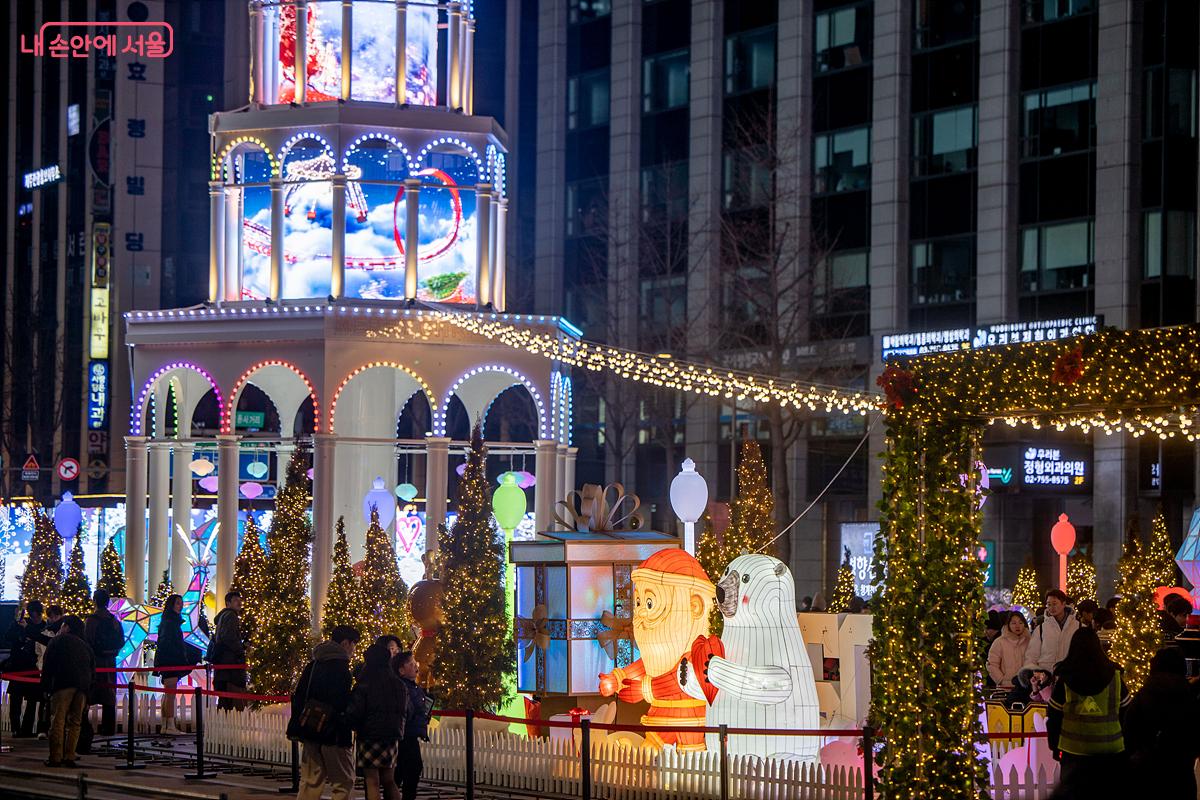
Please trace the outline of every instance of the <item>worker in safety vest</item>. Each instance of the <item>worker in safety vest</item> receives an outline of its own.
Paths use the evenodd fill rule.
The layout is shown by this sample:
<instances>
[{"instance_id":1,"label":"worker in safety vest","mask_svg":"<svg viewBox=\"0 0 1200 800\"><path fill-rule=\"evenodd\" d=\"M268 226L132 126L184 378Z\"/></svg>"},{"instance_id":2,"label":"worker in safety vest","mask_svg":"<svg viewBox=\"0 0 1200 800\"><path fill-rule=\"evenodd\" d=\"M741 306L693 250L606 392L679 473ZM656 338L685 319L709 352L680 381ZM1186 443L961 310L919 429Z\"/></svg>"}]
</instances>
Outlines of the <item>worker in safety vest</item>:
<instances>
[{"instance_id":1,"label":"worker in safety vest","mask_svg":"<svg viewBox=\"0 0 1200 800\"><path fill-rule=\"evenodd\" d=\"M1123 778L1124 744L1122 726L1123 711L1131 700L1120 667L1108 659L1094 630L1084 627L1074 634L1066 658L1057 666L1047 719L1049 745L1063 765L1060 782L1054 794L1055 798L1092 798L1121 796L1112 792Z\"/></svg>"}]
</instances>

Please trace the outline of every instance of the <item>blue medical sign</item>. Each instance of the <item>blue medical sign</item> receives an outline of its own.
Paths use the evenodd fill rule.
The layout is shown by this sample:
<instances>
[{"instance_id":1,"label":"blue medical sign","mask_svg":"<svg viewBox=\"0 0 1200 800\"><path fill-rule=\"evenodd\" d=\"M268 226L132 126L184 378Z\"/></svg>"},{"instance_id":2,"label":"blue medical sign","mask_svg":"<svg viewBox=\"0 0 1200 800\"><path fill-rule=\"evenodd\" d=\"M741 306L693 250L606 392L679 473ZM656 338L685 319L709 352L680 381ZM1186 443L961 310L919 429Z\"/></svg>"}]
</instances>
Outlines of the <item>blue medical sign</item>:
<instances>
[{"instance_id":1,"label":"blue medical sign","mask_svg":"<svg viewBox=\"0 0 1200 800\"><path fill-rule=\"evenodd\" d=\"M101 430L107 428L107 416L109 405L109 365L107 360L90 360L88 367L88 427L92 430Z\"/></svg>"}]
</instances>

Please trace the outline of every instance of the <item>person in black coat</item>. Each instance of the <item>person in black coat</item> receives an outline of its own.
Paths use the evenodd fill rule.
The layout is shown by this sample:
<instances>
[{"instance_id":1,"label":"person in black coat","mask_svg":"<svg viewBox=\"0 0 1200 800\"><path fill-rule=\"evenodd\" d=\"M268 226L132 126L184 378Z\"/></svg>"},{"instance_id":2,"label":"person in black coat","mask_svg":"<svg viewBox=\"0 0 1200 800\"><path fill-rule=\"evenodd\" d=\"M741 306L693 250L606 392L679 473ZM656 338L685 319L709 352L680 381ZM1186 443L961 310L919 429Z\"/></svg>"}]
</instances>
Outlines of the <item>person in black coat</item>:
<instances>
[{"instance_id":1,"label":"person in black coat","mask_svg":"<svg viewBox=\"0 0 1200 800\"><path fill-rule=\"evenodd\" d=\"M29 671L37 669L36 641L47 625L43 619L43 604L35 599L27 604L23 613L10 627L5 636L5 642L11 653L2 668L7 672ZM37 682L10 681L8 689L10 700L10 727L15 738L32 737L38 707L43 701L43 696Z\"/></svg>"},{"instance_id":2,"label":"person in black coat","mask_svg":"<svg viewBox=\"0 0 1200 800\"><path fill-rule=\"evenodd\" d=\"M379 800L381 794L389 800L397 800L399 793L394 778L399 742L403 735L408 702L408 690L397 672L391 668L391 654L388 641L382 638L367 649L359 679L353 691L350 709L350 718L356 732L357 767L363 771L367 800Z\"/></svg>"},{"instance_id":3,"label":"person in black coat","mask_svg":"<svg viewBox=\"0 0 1200 800\"><path fill-rule=\"evenodd\" d=\"M120 623L107 608L110 598L106 589L97 589L93 594L94 611L86 618L84 638L93 651L97 669L115 670L116 658L124 644L124 633ZM103 736L114 736L116 728L116 697L115 690L116 674L110 670L98 674L89 696L89 703L102 705L102 716L98 733Z\"/></svg>"},{"instance_id":4,"label":"person in black coat","mask_svg":"<svg viewBox=\"0 0 1200 800\"><path fill-rule=\"evenodd\" d=\"M183 598L178 594L172 594L167 599L159 621L154 663L154 668L185 667L195 666L199 659L198 648L185 642L182 631L183 620L182 616ZM161 669L154 672L160 678L165 691L161 705L162 719L161 733L169 735L182 733L175 725L175 692L179 683L189 672L182 669Z\"/></svg>"},{"instance_id":5,"label":"person in black coat","mask_svg":"<svg viewBox=\"0 0 1200 800\"><path fill-rule=\"evenodd\" d=\"M403 735L400 744L395 773L395 783L401 787L403 800L414 800L423 768L420 741L429 742L428 731L431 705L429 695L416 682L419 664L411 652L406 651L394 656L392 663L408 691L408 698Z\"/></svg>"},{"instance_id":6,"label":"person in black coat","mask_svg":"<svg viewBox=\"0 0 1200 800\"><path fill-rule=\"evenodd\" d=\"M240 615L243 600L239 591L233 590L225 595L225 608L218 613L214 621L215 632L209 644L208 660L215 665L244 665L247 660ZM214 671L213 684L216 691L224 692L245 693L247 689L247 673L244 669L219 669ZM245 704L244 700L222 697L218 697L218 709L241 710Z\"/></svg>"},{"instance_id":7,"label":"person in black coat","mask_svg":"<svg viewBox=\"0 0 1200 800\"><path fill-rule=\"evenodd\" d=\"M41 687L51 697L51 719L48 737L50 754L46 767L74 767L80 728L89 690L93 682L95 663L91 649L83 639L84 623L75 615L65 617L64 628L47 647L43 659Z\"/></svg>"},{"instance_id":8,"label":"person in black coat","mask_svg":"<svg viewBox=\"0 0 1200 800\"><path fill-rule=\"evenodd\" d=\"M1194 772L1195 761L1200 755L1200 740L1195 736L1194 727L1200 716L1200 704L1186 678L1186 665L1182 651L1177 647L1167 647L1158 651L1152 660L1149 679L1134 697L1128 709L1124 729L1126 749L1130 756L1130 786L1153 787L1154 796L1163 800L1196 799L1197 790Z\"/></svg>"},{"instance_id":9,"label":"person in black coat","mask_svg":"<svg viewBox=\"0 0 1200 800\"><path fill-rule=\"evenodd\" d=\"M353 788L355 772L351 750L352 736L348 713L352 689L350 660L361 634L354 627L342 625L333 628L330 641L320 643L313 649L312 659L304 669L291 698L291 715L287 729L287 738L302 742L301 785L297 800L320 800L326 782L333 786L333 800L348 800Z\"/></svg>"}]
</instances>

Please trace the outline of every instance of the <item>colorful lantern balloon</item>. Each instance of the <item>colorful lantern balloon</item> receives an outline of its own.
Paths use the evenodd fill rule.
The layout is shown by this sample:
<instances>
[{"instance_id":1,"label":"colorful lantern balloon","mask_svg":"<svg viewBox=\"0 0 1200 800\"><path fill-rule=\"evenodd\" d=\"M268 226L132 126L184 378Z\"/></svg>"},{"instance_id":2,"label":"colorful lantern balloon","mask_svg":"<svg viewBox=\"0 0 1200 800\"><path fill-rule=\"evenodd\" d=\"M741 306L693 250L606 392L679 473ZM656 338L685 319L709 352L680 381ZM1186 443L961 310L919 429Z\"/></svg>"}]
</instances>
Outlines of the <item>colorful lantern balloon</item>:
<instances>
[{"instance_id":1,"label":"colorful lantern balloon","mask_svg":"<svg viewBox=\"0 0 1200 800\"><path fill-rule=\"evenodd\" d=\"M82 509L73 499L72 492L63 492L62 500L54 510L53 520L56 530L65 541L70 541L77 533L83 517Z\"/></svg>"},{"instance_id":2,"label":"colorful lantern balloon","mask_svg":"<svg viewBox=\"0 0 1200 800\"><path fill-rule=\"evenodd\" d=\"M418 490L416 486L410 483L402 483L395 488L395 494L401 501L408 502L413 500L418 495Z\"/></svg>"},{"instance_id":3,"label":"colorful lantern balloon","mask_svg":"<svg viewBox=\"0 0 1200 800\"><path fill-rule=\"evenodd\" d=\"M518 485L516 475L511 472L503 474L501 485L495 490L492 500L493 512L497 523L502 530L508 532L515 530L523 518L526 511L527 501L525 494Z\"/></svg>"}]
</instances>

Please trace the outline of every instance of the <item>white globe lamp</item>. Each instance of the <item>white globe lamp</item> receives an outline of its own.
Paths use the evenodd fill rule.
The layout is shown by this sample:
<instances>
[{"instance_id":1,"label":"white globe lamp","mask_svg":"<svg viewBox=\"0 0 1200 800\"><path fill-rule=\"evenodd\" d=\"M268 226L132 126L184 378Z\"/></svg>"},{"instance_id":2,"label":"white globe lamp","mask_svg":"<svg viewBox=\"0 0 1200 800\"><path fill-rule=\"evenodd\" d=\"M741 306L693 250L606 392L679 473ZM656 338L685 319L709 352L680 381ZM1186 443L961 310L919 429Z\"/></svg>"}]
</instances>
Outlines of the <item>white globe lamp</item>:
<instances>
[{"instance_id":1,"label":"white globe lamp","mask_svg":"<svg viewBox=\"0 0 1200 800\"><path fill-rule=\"evenodd\" d=\"M694 461L688 458L683 461L681 471L673 480L670 487L670 498L673 510L677 516L684 524L684 548L689 554L696 555L695 531L695 524L702 516L707 507L709 493L706 481L696 470Z\"/></svg>"}]
</instances>

